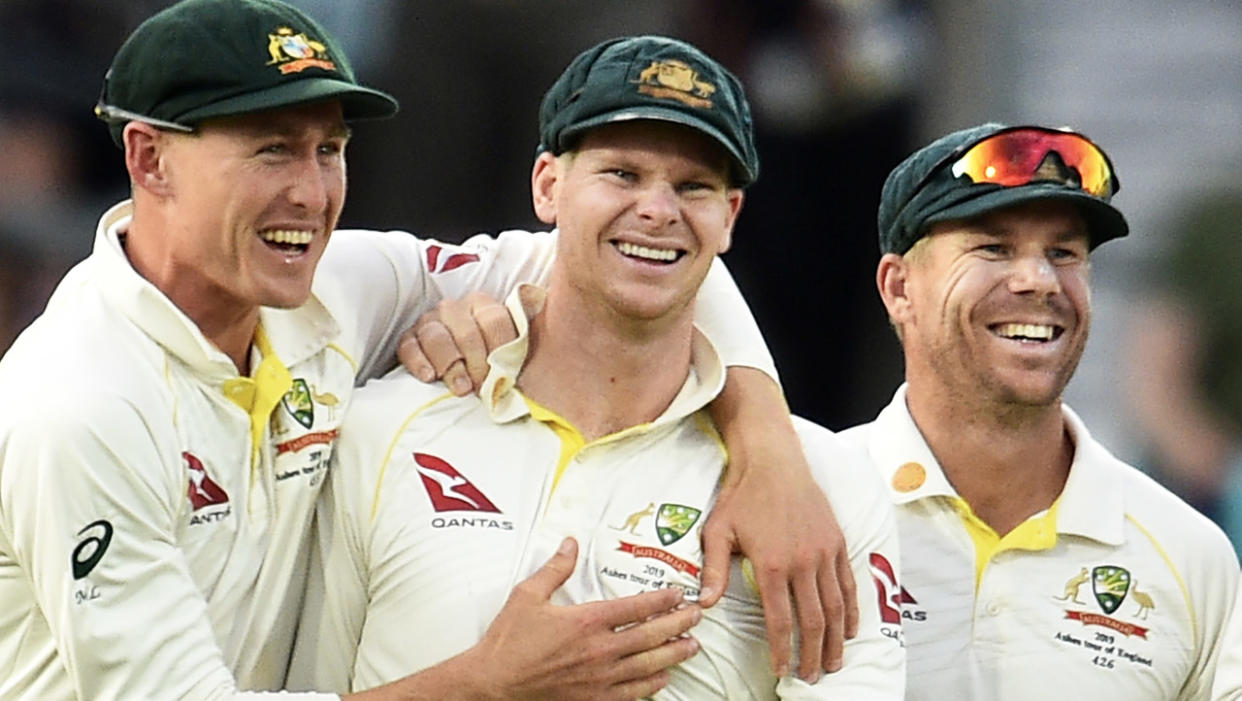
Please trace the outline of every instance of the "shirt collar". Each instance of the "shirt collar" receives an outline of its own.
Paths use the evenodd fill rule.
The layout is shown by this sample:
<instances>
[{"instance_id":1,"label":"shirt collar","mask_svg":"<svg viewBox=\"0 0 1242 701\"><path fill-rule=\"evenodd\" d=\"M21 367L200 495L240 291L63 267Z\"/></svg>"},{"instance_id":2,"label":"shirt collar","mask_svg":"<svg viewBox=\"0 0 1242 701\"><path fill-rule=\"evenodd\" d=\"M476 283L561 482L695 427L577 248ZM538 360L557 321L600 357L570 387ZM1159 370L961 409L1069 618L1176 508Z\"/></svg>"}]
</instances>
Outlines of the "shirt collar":
<instances>
[{"instance_id":1,"label":"shirt collar","mask_svg":"<svg viewBox=\"0 0 1242 701\"><path fill-rule=\"evenodd\" d=\"M1119 544L1123 541L1125 513L1124 492L1124 466L1090 435L1080 418L1064 403L1061 410L1076 449L1066 484L1058 500L1057 533L1083 536L1108 544ZM868 436L868 449L886 483L893 503L900 505L931 497L944 496L958 498L910 414L906 401L907 386L903 384L873 423Z\"/></svg>"},{"instance_id":2,"label":"shirt collar","mask_svg":"<svg viewBox=\"0 0 1242 701\"><path fill-rule=\"evenodd\" d=\"M126 200L114 206L105 213L98 224L92 257L104 298L171 354L201 374L226 378L236 376L236 368L228 358L205 337L195 323L150 282L137 273L124 252L120 238L130 225L133 211L132 200ZM291 365L318 352L339 334L339 325L317 297L313 295L306 305L292 310L265 308L260 309L260 319L275 352L285 363Z\"/></svg>"},{"instance_id":3,"label":"shirt collar","mask_svg":"<svg viewBox=\"0 0 1242 701\"><path fill-rule=\"evenodd\" d=\"M530 329L529 320L541 311L547 291L530 284L520 284L506 299L506 306L514 320L519 335L513 340L493 350L488 359L490 368L480 392L493 420L501 424L530 414L529 407L515 387L529 349ZM679 392L664 412L649 425L654 426L679 420L703 408L719 394L725 384L725 368L717 350L707 337L696 328L693 332L690 370Z\"/></svg>"}]
</instances>

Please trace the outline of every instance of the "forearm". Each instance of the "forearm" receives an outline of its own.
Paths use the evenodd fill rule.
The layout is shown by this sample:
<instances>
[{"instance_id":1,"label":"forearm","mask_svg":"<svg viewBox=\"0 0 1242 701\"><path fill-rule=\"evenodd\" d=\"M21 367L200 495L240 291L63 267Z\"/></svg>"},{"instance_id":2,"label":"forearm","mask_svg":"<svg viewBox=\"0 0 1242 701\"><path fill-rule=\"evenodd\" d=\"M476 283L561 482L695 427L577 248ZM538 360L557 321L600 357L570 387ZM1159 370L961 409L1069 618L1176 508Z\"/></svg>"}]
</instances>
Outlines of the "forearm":
<instances>
[{"instance_id":1,"label":"forearm","mask_svg":"<svg viewBox=\"0 0 1242 701\"><path fill-rule=\"evenodd\" d=\"M726 386L710 406L711 415L729 451L729 462L724 481L725 485L735 484L745 472L752 469L781 471L795 467L784 462L752 459L759 455L770 455L764 447L773 441L788 440L787 445L797 445L797 438L790 416L790 411L780 387L767 373L755 368L735 366L728 368Z\"/></svg>"},{"instance_id":2,"label":"forearm","mask_svg":"<svg viewBox=\"0 0 1242 701\"><path fill-rule=\"evenodd\" d=\"M365 691L343 696L341 701L486 701L503 699L503 696L488 688L482 676L489 667L487 660L473 660L474 649L472 649L419 672L388 684Z\"/></svg>"}]
</instances>

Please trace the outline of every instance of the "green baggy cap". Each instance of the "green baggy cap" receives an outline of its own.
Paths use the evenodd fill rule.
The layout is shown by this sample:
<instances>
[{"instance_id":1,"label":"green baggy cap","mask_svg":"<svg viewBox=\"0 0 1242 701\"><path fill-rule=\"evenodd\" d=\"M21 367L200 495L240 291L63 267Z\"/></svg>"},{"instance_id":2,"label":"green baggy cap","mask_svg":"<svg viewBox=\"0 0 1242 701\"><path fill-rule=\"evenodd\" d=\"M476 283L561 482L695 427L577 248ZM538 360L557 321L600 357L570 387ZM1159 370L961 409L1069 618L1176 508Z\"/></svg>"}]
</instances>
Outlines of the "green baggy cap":
<instances>
[{"instance_id":1,"label":"green baggy cap","mask_svg":"<svg viewBox=\"0 0 1242 701\"><path fill-rule=\"evenodd\" d=\"M123 124L135 120L182 131L192 131L195 124L207 119L327 100L340 100L346 120L390 117L399 109L396 100L388 94L359 85L346 56L334 38L304 12L277 0L184 0L148 18L132 33L117 53L106 76L95 114L109 123L113 140L120 146Z\"/></svg>"},{"instance_id":2,"label":"green baggy cap","mask_svg":"<svg viewBox=\"0 0 1242 701\"><path fill-rule=\"evenodd\" d=\"M880 252L904 254L936 223L970 218L1023 202L1053 199L1067 201L1077 206L1087 224L1091 248L1109 240L1127 235L1128 225L1122 213L1110 203L1110 198L1094 196L1074 184L1053 180L1041 180L1011 187L990 183L974 183L968 176L955 177L951 171L953 157L988 137L1014 127L996 123L987 123L951 133L916 151L890 172L883 186L878 214Z\"/></svg>"},{"instance_id":3,"label":"green baggy cap","mask_svg":"<svg viewBox=\"0 0 1242 701\"><path fill-rule=\"evenodd\" d=\"M731 157L734 185L747 186L758 177L759 165L749 107L740 81L720 64L692 45L671 38L649 35L608 40L578 55L546 93L540 109L540 149L559 155L570 148L584 131L607 123L639 119L652 119L677 123L699 130L719 142Z\"/></svg>"}]
</instances>

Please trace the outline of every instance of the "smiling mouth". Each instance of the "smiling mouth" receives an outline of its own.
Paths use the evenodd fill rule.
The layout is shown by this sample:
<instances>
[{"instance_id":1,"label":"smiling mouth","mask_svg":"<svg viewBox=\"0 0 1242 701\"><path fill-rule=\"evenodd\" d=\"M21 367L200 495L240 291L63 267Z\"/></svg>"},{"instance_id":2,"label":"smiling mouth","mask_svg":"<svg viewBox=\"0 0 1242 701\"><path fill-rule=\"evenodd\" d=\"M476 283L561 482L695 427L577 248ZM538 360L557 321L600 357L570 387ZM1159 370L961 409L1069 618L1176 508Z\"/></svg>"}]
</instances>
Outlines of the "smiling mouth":
<instances>
[{"instance_id":1,"label":"smiling mouth","mask_svg":"<svg viewBox=\"0 0 1242 701\"><path fill-rule=\"evenodd\" d=\"M1012 340L1041 343L1056 340L1063 334L1065 328L1057 325L1020 323L1003 323L990 325L989 330L1000 337Z\"/></svg>"},{"instance_id":2,"label":"smiling mouth","mask_svg":"<svg viewBox=\"0 0 1242 701\"><path fill-rule=\"evenodd\" d=\"M259 237L269 246L287 254L301 253L306 251L314 236L313 230L276 229L260 231Z\"/></svg>"},{"instance_id":3,"label":"smiling mouth","mask_svg":"<svg viewBox=\"0 0 1242 701\"><path fill-rule=\"evenodd\" d=\"M686 252L680 249L648 247L622 241L613 241L612 243L618 251L627 257L653 263L668 264L673 263L680 259Z\"/></svg>"}]
</instances>

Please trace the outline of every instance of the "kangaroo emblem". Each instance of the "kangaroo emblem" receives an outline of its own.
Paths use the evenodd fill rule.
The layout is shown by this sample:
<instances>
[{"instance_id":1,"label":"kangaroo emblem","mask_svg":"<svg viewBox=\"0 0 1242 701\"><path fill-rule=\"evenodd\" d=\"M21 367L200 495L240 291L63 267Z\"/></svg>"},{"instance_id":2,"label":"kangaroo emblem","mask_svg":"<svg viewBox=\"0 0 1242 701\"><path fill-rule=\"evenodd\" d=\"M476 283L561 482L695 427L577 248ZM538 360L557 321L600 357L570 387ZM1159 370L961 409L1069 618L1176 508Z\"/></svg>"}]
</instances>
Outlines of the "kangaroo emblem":
<instances>
[{"instance_id":1,"label":"kangaroo emblem","mask_svg":"<svg viewBox=\"0 0 1242 701\"><path fill-rule=\"evenodd\" d=\"M330 392L322 394L319 393L312 387L311 393L314 401L328 407L329 411L329 418L334 419L336 407L339 405L339 400L335 395Z\"/></svg>"},{"instance_id":2,"label":"kangaroo emblem","mask_svg":"<svg viewBox=\"0 0 1242 701\"><path fill-rule=\"evenodd\" d=\"M1071 600L1079 604L1086 604L1078 599L1078 594L1081 586L1087 582L1090 578L1087 568L1081 568L1080 573L1070 578L1065 584L1064 595L1053 598L1063 601Z\"/></svg>"},{"instance_id":3,"label":"kangaroo emblem","mask_svg":"<svg viewBox=\"0 0 1242 701\"><path fill-rule=\"evenodd\" d=\"M1135 602L1139 604L1139 608L1134 615L1145 620L1148 618L1148 612L1155 609L1154 603L1150 595L1137 589L1137 580L1134 580L1132 585L1131 592Z\"/></svg>"},{"instance_id":4,"label":"kangaroo emblem","mask_svg":"<svg viewBox=\"0 0 1242 701\"><path fill-rule=\"evenodd\" d=\"M627 530L632 534L639 535L636 529L643 518L654 514L655 506L651 501L645 509L629 515L622 526L618 527L610 527L616 530L624 531Z\"/></svg>"}]
</instances>

